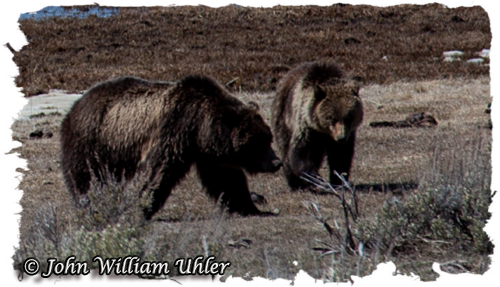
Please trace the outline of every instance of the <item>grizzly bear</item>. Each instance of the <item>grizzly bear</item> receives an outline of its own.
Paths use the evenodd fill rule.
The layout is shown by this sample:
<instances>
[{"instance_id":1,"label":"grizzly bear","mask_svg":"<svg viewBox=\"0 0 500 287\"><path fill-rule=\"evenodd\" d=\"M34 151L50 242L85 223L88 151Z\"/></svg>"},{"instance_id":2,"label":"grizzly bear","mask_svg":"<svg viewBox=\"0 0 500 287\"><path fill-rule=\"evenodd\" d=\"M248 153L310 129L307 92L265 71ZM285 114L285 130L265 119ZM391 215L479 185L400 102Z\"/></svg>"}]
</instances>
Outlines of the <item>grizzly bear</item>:
<instances>
[{"instance_id":1,"label":"grizzly bear","mask_svg":"<svg viewBox=\"0 0 500 287\"><path fill-rule=\"evenodd\" d=\"M348 178L353 158L356 135L356 131L363 119L363 108L361 100L358 94L359 86L356 82L348 80L339 67L330 61L307 62L289 71L278 83L272 106L272 125L283 164L283 170L289 186L292 190L312 188L311 184L300 177L305 173L319 178L319 170L326 156L330 171L330 184L339 186L343 182L335 175L334 170L341 174L346 173L346 180Z\"/></svg>"},{"instance_id":2,"label":"grizzly bear","mask_svg":"<svg viewBox=\"0 0 500 287\"><path fill-rule=\"evenodd\" d=\"M141 192L152 194L152 205L144 209L144 216L149 220L164 204L172 190L191 168L192 164L196 166L198 175L205 190L212 199L219 200L229 211L245 215L270 215L259 211L252 201L244 171L253 174L261 172L275 173L283 165L271 147L273 137L270 129L259 113L257 103L244 104L211 78L202 76L189 76L177 82L149 81L133 77L123 77L98 84L85 93L73 106L62 122L61 133L61 165L66 186L79 204L89 189L92 175L100 182L106 182L110 176L119 181L132 179L137 172L145 170L149 180Z\"/></svg>"}]
</instances>

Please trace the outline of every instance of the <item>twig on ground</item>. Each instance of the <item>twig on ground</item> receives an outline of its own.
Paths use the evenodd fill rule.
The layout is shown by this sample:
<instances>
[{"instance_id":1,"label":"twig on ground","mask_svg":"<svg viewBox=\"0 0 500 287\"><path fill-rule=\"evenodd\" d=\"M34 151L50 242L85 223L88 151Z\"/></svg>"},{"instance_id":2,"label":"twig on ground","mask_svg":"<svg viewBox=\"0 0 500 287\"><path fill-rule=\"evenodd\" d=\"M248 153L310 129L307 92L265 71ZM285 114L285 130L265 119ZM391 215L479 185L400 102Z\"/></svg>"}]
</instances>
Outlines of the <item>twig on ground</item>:
<instances>
[{"instance_id":1,"label":"twig on ground","mask_svg":"<svg viewBox=\"0 0 500 287\"><path fill-rule=\"evenodd\" d=\"M426 243L435 243L448 244L452 244L452 242L450 242L442 240L437 240L427 239L417 235L416 237L421 240L425 242Z\"/></svg>"},{"instance_id":2,"label":"twig on ground","mask_svg":"<svg viewBox=\"0 0 500 287\"><path fill-rule=\"evenodd\" d=\"M340 195L331 184L326 181L322 178L320 177L316 177L310 174L306 173L302 173L300 177L301 179L314 185L314 187L319 189L326 193L330 193L336 195L340 200L341 196Z\"/></svg>"},{"instance_id":3,"label":"twig on ground","mask_svg":"<svg viewBox=\"0 0 500 287\"><path fill-rule=\"evenodd\" d=\"M350 191L352 196L351 201L351 202L354 206L354 210L355 212L354 215L351 209L349 205L349 209L354 220L356 221L359 213L357 202L357 197L353 189L352 188L342 175L340 175L335 169L334 171L335 175L342 181L343 185L343 187L345 187Z\"/></svg>"},{"instance_id":4,"label":"twig on ground","mask_svg":"<svg viewBox=\"0 0 500 287\"><path fill-rule=\"evenodd\" d=\"M352 252L356 253L356 245L354 241L352 233L350 229L349 216L349 212L354 219L355 223L358 215L357 202L355 194L353 190L343 176L338 173L338 172L334 170L335 175L342 181L344 187L345 187L351 191L352 198L351 201L355 208L354 213L350 205L346 202L345 197L345 188L342 189L341 201L344 212L344 215L346 232L344 241L349 248L350 248Z\"/></svg>"},{"instance_id":5,"label":"twig on ground","mask_svg":"<svg viewBox=\"0 0 500 287\"><path fill-rule=\"evenodd\" d=\"M454 274L459 273L465 273L470 272L469 268L466 267L467 261L461 260L454 260L449 262L441 263L440 266L441 270L450 273Z\"/></svg>"},{"instance_id":6,"label":"twig on ground","mask_svg":"<svg viewBox=\"0 0 500 287\"><path fill-rule=\"evenodd\" d=\"M350 229L349 219L348 210L350 211L351 210L345 200L345 195L344 197L345 192L343 191L341 200L343 208L344 214L346 232L345 237L345 242L347 246L352 250L350 251L355 251L355 244L353 238L353 236ZM352 215L352 210L351 213Z\"/></svg>"},{"instance_id":7,"label":"twig on ground","mask_svg":"<svg viewBox=\"0 0 500 287\"><path fill-rule=\"evenodd\" d=\"M324 180L323 178L306 173L302 173L300 178L312 184L316 187L328 193L333 194L340 199L344 212L345 225L346 231L344 239L345 244L347 245L352 252L356 253L356 245L350 228L349 217L349 213L351 214L352 218L355 222L357 221L358 213L357 197L354 191L344 177L334 170L335 175L341 179L342 183L342 194L339 194L332 185ZM335 233L333 228L328 224L319 211L319 207L315 204L311 202L310 204L313 208L304 203L307 209L311 211L316 220L322 223L322 224L332 237ZM349 202L348 204L345 198L345 191L346 187L351 193L351 203L354 207L354 211ZM339 233L337 237L341 237Z\"/></svg>"},{"instance_id":8,"label":"twig on ground","mask_svg":"<svg viewBox=\"0 0 500 287\"><path fill-rule=\"evenodd\" d=\"M327 222L328 218L323 218L320 212L319 208L316 204L312 202L307 203L309 202L304 201L303 203L306 208L310 211L315 219L320 222L330 235L332 237L334 236L341 240L341 235Z\"/></svg>"}]
</instances>

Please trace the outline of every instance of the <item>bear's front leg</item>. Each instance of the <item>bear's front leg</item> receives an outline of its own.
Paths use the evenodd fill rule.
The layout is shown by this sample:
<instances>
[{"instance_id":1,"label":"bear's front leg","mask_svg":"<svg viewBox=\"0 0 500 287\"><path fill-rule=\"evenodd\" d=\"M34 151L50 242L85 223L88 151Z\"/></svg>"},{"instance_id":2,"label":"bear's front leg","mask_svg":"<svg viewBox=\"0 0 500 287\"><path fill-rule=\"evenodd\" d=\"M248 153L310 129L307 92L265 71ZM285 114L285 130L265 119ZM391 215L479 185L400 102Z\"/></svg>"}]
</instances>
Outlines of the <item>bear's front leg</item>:
<instances>
[{"instance_id":1,"label":"bear's front leg","mask_svg":"<svg viewBox=\"0 0 500 287\"><path fill-rule=\"evenodd\" d=\"M341 180L333 171L337 171L340 175L345 174L344 177L347 182L349 179L350 171L354 155L354 151L356 134L353 132L345 143L339 143L333 140L326 147L327 157L327 161L329 165L330 173L330 181L331 185L341 185L343 184Z\"/></svg>"},{"instance_id":2,"label":"bear's front leg","mask_svg":"<svg viewBox=\"0 0 500 287\"><path fill-rule=\"evenodd\" d=\"M148 182L144 185L142 193L151 196L151 203L148 207L144 208L144 215L147 220L150 220L154 214L160 210L164 205L172 190L178 183L188 172L191 165L189 162L176 162L168 166L164 164L160 167L152 168L150 177Z\"/></svg>"},{"instance_id":3,"label":"bear's front leg","mask_svg":"<svg viewBox=\"0 0 500 287\"><path fill-rule=\"evenodd\" d=\"M156 213L162 208L168 198L175 183L171 181L168 177L161 177L161 179L157 180L152 176L149 182L144 186L142 194L149 196L151 196L150 201L151 199L150 205L144 208L143 212L146 220L150 220L153 216Z\"/></svg>"},{"instance_id":4,"label":"bear's front leg","mask_svg":"<svg viewBox=\"0 0 500 287\"><path fill-rule=\"evenodd\" d=\"M231 167L219 166L213 163L197 163L197 169L199 177L205 190L210 197L216 201L220 199L223 206L227 208L229 212L236 212L242 215L265 215L267 214L262 212L254 205L249 191L245 174L241 169Z\"/></svg>"},{"instance_id":5,"label":"bear's front leg","mask_svg":"<svg viewBox=\"0 0 500 287\"><path fill-rule=\"evenodd\" d=\"M293 140L290 146L290 151L287 159L284 165L284 171L289 185L292 190L314 188L314 186L310 183L300 178L306 173L314 177L320 177L319 170L323 162L325 155L325 149L321 139L317 138L314 133L309 133L307 136Z\"/></svg>"}]
</instances>

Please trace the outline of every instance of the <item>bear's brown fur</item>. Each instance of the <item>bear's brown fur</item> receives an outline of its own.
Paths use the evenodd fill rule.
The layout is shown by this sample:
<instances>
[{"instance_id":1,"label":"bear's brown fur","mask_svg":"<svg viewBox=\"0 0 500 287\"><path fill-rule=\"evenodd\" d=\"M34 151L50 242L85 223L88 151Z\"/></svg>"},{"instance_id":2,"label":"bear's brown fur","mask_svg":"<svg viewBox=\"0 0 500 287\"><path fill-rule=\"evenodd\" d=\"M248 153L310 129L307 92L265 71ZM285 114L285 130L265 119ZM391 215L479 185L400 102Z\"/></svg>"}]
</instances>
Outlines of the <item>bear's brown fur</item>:
<instances>
[{"instance_id":1,"label":"bear's brown fur","mask_svg":"<svg viewBox=\"0 0 500 287\"><path fill-rule=\"evenodd\" d=\"M133 77L124 77L104 82L93 87L74 105L63 121L61 129L61 165L66 185L78 202L88 192L92 174L101 182L107 182L106 174L111 174L115 180L130 180L140 170L146 170L149 180L143 191L152 192L152 205L144 210L146 219L150 219L164 204L173 189L195 163L201 182L209 196L215 200L220 199L229 211L247 215L262 214L252 202L243 169L252 174L259 172L276 172L282 164L271 148L272 137L271 130L262 118L255 103L244 104L211 78L200 76L191 76L174 83L148 81Z\"/></svg>"},{"instance_id":2,"label":"bear's brown fur","mask_svg":"<svg viewBox=\"0 0 500 287\"><path fill-rule=\"evenodd\" d=\"M330 170L330 182L334 185L341 185L341 181L334 173L335 169L339 174L347 173L347 180L349 174L354 153L356 130L363 118L363 109L361 100L358 95L359 87L356 83L347 79L336 65L328 60L305 63L288 72L278 84L272 108L272 124L278 147L283 163L283 168L288 184L292 190L312 187L309 183L300 178L304 172L319 177L318 173L326 154Z\"/></svg>"}]
</instances>

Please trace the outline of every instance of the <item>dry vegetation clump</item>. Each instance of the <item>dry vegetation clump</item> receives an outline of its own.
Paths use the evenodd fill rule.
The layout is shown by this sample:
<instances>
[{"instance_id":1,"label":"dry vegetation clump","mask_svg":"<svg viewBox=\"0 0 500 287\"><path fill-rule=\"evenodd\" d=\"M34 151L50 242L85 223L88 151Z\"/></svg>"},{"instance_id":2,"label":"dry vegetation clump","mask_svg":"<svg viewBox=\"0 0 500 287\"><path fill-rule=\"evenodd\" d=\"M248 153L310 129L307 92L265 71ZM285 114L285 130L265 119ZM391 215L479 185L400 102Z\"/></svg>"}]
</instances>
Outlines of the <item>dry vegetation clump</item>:
<instances>
[{"instance_id":1,"label":"dry vegetation clump","mask_svg":"<svg viewBox=\"0 0 500 287\"><path fill-rule=\"evenodd\" d=\"M436 261L444 264L443 270L453 273L469 272L474 264L477 268L475 272L485 272L490 261L485 255L493 253L493 245L488 236L483 230L485 224L491 215L488 210L491 201L490 180L491 168L487 150L491 148L482 136L478 136L455 144L454 149L443 148L443 143L437 143L432 157L433 165L423 177L417 190L387 199L375 217L360 221L355 234L365 247L376 250L394 259L400 271L408 275L415 270L425 271L422 275L425 279L433 278L436 274L429 273L431 264ZM456 260L451 254L461 254L462 264L457 263L458 267L448 269L447 264ZM419 264L424 264L419 269Z\"/></svg>"},{"instance_id":2,"label":"dry vegetation clump","mask_svg":"<svg viewBox=\"0 0 500 287\"><path fill-rule=\"evenodd\" d=\"M234 5L216 8L202 6L118 8L120 14L106 18L91 16L85 19L67 18L50 18L46 20L20 20L20 28L30 42L13 56L21 74L16 79L17 86L22 87L25 95L29 96L47 92L51 89L61 89L73 92L80 92L99 82L118 76L133 75L149 79L174 80L195 73L210 75L223 83L232 83L231 88L237 91L269 91L274 89L277 81L289 69L303 62L327 57L337 61L343 69L364 83L390 83L401 80L410 81L415 80L481 76L489 73L489 66L456 62L444 62L442 56L443 51L460 50L464 52L463 60L475 57L475 53L491 46L490 22L487 14L480 6L455 8L451 9L439 4L381 7L335 4L327 7L311 6L261 8L241 7Z\"/></svg>"}]
</instances>

